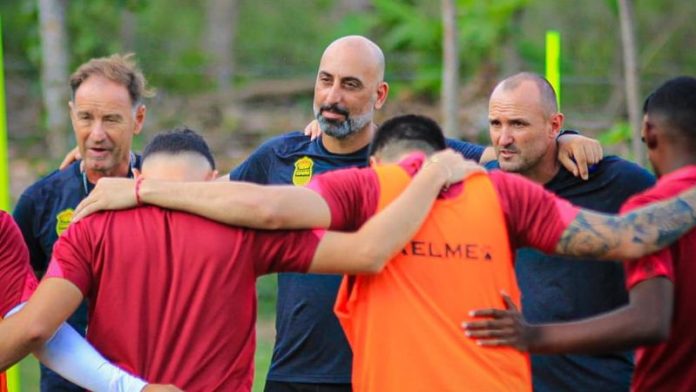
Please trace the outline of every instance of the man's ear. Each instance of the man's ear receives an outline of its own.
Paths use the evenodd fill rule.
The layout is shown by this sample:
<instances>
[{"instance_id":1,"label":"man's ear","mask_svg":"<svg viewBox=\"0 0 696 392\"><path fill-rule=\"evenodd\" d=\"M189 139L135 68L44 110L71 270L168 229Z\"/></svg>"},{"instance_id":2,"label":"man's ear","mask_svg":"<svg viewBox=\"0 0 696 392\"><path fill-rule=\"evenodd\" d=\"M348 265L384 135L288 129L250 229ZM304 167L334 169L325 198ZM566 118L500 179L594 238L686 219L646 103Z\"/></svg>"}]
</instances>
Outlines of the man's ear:
<instances>
[{"instance_id":1,"label":"man's ear","mask_svg":"<svg viewBox=\"0 0 696 392\"><path fill-rule=\"evenodd\" d=\"M381 81L377 88L377 99L375 100L374 109L376 110L380 110L383 106L388 96L389 88L389 86L387 82Z\"/></svg>"},{"instance_id":2,"label":"man's ear","mask_svg":"<svg viewBox=\"0 0 696 392\"><path fill-rule=\"evenodd\" d=\"M370 156L369 161L370 166L373 167L379 165L381 161L380 160L378 157L374 156Z\"/></svg>"},{"instance_id":3,"label":"man's ear","mask_svg":"<svg viewBox=\"0 0 696 392\"><path fill-rule=\"evenodd\" d=\"M658 140L656 135L652 128L648 128L645 133L644 140L647 147L647 148L651 150L657 148L658 144Z\"/></svg>"},{"instance_id":4,"label":"man's ear","mask_svg":"<svg viewBox=\"0 0 696 392\"><path fill-rule=\"evenodd\" d=\"M563 127L564 120L564 116L562 113L558 112L553 114L550 118L551 127L554 137L558 136L558 135Z\"/></svg>"},{"instance_id":5,"label":"man's ear","mask_svg":"<svg viewBox=\"0 0 696 392\"><path fill-rule=\"evenodd\" d=\"M217 179L219 175L219 174L218 170L212 170L209 174L205 179L205 181L213 181Z\"/></svg>"},{"instance_id":6,"label":"man's ear","mask_svg":"<svg viewBox=\"0 0 696 392\"><path fill-rule=\"evenodd\" d=\"M146 117L147 109L145 105L144 104L140 104L136 109L135 116L135 127L133 131L133 135L138 135L141 131Z\"/></svg>"}]
</instances>

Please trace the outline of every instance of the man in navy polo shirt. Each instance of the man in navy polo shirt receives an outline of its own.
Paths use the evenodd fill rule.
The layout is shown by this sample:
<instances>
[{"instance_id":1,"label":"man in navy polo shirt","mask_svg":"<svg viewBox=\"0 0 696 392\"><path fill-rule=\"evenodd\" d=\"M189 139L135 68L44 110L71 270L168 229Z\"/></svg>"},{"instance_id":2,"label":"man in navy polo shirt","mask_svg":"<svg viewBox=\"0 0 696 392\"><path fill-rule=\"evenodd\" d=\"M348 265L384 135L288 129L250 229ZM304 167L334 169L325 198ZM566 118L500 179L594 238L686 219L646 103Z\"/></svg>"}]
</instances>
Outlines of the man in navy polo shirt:
<instances>
[{"instance_id":1,"label":"man in navy polo shirt","mask_svg":"<svg viewBox=\"0 0 696 392\"><path fill-rule=\"evenodd\" d=\"M51 258L53 245L61 233L66 230L71 221L74 209L91 190L98 179L107 176L131 177L134 169L139 169L141 159L131 152L132 137L141 131L146 115L146 107L141 100L151 94L147 89L145 77L136 65L132 55L114 55L107 58L93 59L80 66L70 78L72 96L69 103L71 120L82 160L74 162L64 170L55 171L31 186L21 195L13 215L21 230L30 252L32 266L39 276L43 275ZM71 384L42 365L41 391L82 391L78 387ZM84 335L86 325L87 311L84 302L69 320L70 324Z\"/></svg>"},{"instance_id":2,"label":"man in navy polo shirt","mask_svg":"<svg viewBox=\"0 0 696 392\"><path fill-rule=\"evenodd\" d=\"M245 161L229 174L231 180L252 182L262 184L292 184L300 186L307 184L314 175L341 168L365 166L368 161L368 146L377 127L373 119L374 112L383 106L387 98L389 88L384 79L385 56L376 44L362 36L346 36L338 39L329 45L322 56L315 84L313 110L322 132L321 137L311 140L300 132L293 132L276 137L264 143ZM342 276L283 273L278 275L278 296L276 320L277 337L265 391L350 391L352 353L333 311L333 305ZM448 140L449 147L476 161L493 159L494 153L489 147L484 154L484 147L456 140Z\"/></svg>"},{"instance_id":3,"label":"man in navy polo shirt","mask_svg":"<svg viewBox=\"0 0 696 392\"><path fill-rule=\"evenodd\" d=\"M584 208L615 214L629 197L654 185L655 178L640 166L615 156L606 157L590 168L588 181L582 181L558 164L555 138L563 125L564 115L558 111L555 91L545 78L532 73L519 73L500 82L491 95L489 106L489 121L491 140L499 160L488 164L489 168L498 167L507 172L515 172L543 185L546 189ZM533 323L557 322L589 317L623 306L628 301L622 264L603 261L570 259L556 256L547 256L535 249L518 249L516 257L516 272L522 296L522 309L525 319ZM628 391L634 364L631 352L607 352L594 355L532 355L532 377L535 391Z\"/></svg>"}]
</instances>

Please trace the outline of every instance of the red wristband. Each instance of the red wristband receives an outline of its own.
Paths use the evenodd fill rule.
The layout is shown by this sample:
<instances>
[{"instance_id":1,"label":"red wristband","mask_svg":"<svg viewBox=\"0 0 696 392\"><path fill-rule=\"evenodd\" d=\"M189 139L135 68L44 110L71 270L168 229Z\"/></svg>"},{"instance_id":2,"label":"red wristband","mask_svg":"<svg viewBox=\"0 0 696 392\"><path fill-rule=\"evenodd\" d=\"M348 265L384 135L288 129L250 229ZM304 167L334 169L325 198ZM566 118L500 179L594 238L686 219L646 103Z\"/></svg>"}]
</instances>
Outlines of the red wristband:
<instances>
[{"instance_id":1,"label":"red wristband","mask_svg":"<svg viewBox=\"0 0 696 392\"><path fill-rule=\"evenodd\" d=\"M140 197L140 188L144 178L141 176L136 179L135 186L135 193L136 203L139 207L140 206L142 205L142 201Z\"/></svg>"}]
</instances>

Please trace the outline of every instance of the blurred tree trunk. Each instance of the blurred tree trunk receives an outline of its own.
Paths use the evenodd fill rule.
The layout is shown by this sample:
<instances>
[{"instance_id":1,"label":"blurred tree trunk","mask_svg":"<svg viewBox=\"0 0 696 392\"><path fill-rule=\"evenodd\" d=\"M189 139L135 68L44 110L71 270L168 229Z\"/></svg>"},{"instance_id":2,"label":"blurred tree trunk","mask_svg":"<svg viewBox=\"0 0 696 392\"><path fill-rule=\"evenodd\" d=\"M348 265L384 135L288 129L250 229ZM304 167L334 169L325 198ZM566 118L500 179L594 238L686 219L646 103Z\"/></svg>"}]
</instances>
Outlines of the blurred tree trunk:
<instances>
[{"instance_id":1,"label":"blurred tree trunk","mask_svg":"<svg viewBox=\"0 0 696 392\"><path fill-rule=\"evenodd\" d=\"M135 13L126 7L125 6L121 12L121 29L120 33L121 39L121 45L123 53L131 52L135 52L136 28L137 24Z\"/></svg>"},{"instance_id":2,"label":"blurred tree trunk","mask_svg":"<svg viewBox=\"0 0 696 392\"><path fill-rule=\"evenodd\" d=\"M332 12L334 19L339 20L344 17L346 13L352 13L366 11L370 9L372 5L372 0L340 0L335 7Z\"/></svg>"},{"instance_id":3,"label":"blurred tree trunk","mask_svg":"<svg viewBox=\"0 0 696 392\"><path fill-rule=\"evenodd\" d=\"M459 107L458 93L459 89L459 56L457 34L458 33L456 19L457 16L455 0L442 0L443 36L443 69L441 101L443 116L443 130L446 136L451 137L457 137L460 133L458 117Z\"/></svg>"},{"instance_id":4,"label":"blurred tree trunk","mask_svg":"<svg viewBox=\"0 0 696 392\"><path fill-rule=\"evenodd\" d=\"M624 79L626 95L626 102L630 125L633 133L632 140L632 149L634 160L643 166L645 163L645 156L642 144L640 138L640 132L642 121L642 115L640 109L639 96L640 92L638 72L639 74L636 50L635 17L633 6L633 0L618 0L620 24L621 26L621 38L623 51Z\"/></svg>"},{"instance_id":5,"label":"blurred tree trunk","mask_svg":"<svg viewBox=\"0 0 696 392\"><path fill-rule=\"evenodd\" d=\"M234 56L233 56L239 9L239 0L206 0L206 30L204 47L210 60L208 70L208 76L214 83L218 91L224 95L231 92L232 80L234 73Z\"/></svg>"},{"instance_id":6,"label":"blurred tree trunk","mask_svg":"<svg viewBox=\"0 0 696 392\"><path fill-rule=\"evenodd\" d=\"M42 56L42 67L41 72L43 101L46 112L47 142L51 158L63 157L67 150L68 117L67 102L69 98L68 79L68 67L67 36L65 17L67 2L63 0L39 0L40 33Z\"/></svg>"}]
</instances>

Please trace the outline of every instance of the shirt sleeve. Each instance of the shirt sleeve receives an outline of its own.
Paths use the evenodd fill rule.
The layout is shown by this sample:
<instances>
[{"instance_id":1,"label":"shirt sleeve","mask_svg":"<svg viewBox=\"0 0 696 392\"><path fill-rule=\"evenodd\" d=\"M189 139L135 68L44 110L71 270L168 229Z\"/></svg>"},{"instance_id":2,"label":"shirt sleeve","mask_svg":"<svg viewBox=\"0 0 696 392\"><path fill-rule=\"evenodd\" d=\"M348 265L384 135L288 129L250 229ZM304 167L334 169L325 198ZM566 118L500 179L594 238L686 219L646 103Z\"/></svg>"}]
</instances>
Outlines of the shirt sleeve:
<instances>
[{"instance_id":1,"label":"shirt sleeve","mask_svg":"<svg viewBox=\"0 0 696 392\"><path fill-rule=\"evenodd\" d=\"M92 241L88 228L89 217L87 219L71 224L69 227L59 238L54 246L52 258L45 276L47 278L62 278L71 282L77 286L86 298L91 290L92 281L91 264L91 245Z\"/></svg>"},{"instance_id":2,"label":"shirt sleeve","mask_svg":"<svg viewBox=\"0 0 696 392\"><path fill-rule=\"evenodd\" d=\"M251 241L252 247L251 254L254 259L256 276L277 272L307 272L313 259L317 247L325 231L321 229L315 230L249 230L248 232L252 237Z\"/></svg>"},{"instance_id":3,"label":"shirt sleeve","mask_svg":"<svg viewBox=\"0 0 696 392\"><path fill-rule=\"evenodd\" d=\"M626 261L624 265L627 289L629 290L640 282L657 277L665 277L673 281L675 280L672 252L670 246L654 253L635 260ZM643 195L639 195L628 200L621 209L622 213L636 209L652 202L658 201L658 198L653 198Z\"/></svg>"},{"instance_id":4,"label":"shirt sleeve","mask_svg":"<svg viewBox=\"0 0 696 392\"><path fill-rule=\"evenodd\" d=\"M547 253L553 253L562 234L578 214L579 209L563 199L559 198L539 185L518 175L495 170L489 173L491 179L498 192L501 204L504 212L513 249L521 247L532 247Z\"/></svg>"},{"instance_id":5,"label":"shirt sleeve","mask_svg":"<svg viewBox=\"0 0 696 392\"><path fill-rule=\"evenodd\" d=\"M35 289L38 284L29 264L29 255L21 234L17 226L10 215L0 211L0 317L4 316L12 309L27 299Z\"/></svg>"},{"instance_id":6,"label":"shirt sleeve","mask_svg":"<svg viewBox=\"0 0 696 392\"><path fill-rule=\"evenodd\" d=\"M48 258L43 249L40 242L38 232L40 215L37 210L38 205L32 195L25 191L19 199L13 212L13 216L21 232L29 251L31 265L35 271L45 271L48 263Z\"/></svg>"},{"instance_id":7,"label":"shirt sleeve","mask_svg":"<svg viewBox=\"0 0 696 392\"><path fill-rule=\"evenodd\" d=\"M483 153L485 149L483 146L455 139L449 139L449 137L446 141L448 147L460 153L467 159L473 160L479 162Z\"/></svg>"},{"instance_id":8,"label":"shirt sleeve","mask_svg":"<svg viewBox=\"0 0 696 392\"><path fill-rule=\"evenodd\" d=\"M318 176L310 182L307 187L319 193L328 205L331 213L331 230L346 231L355 231L374 214L378 206L379 192L378 180L375 171L369 168L352 168L325 173Z\"/></svg>"}]
</instances>

